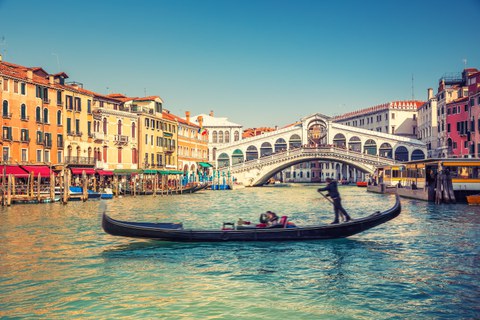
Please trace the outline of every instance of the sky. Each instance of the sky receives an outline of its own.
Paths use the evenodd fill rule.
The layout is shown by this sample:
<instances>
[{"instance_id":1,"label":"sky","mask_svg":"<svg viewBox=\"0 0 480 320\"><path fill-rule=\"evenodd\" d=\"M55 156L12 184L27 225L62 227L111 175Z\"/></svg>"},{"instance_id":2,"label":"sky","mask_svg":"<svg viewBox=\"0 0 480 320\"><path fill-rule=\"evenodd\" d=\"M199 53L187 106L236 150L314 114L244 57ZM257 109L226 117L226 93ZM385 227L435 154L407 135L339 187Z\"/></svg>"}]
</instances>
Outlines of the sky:
<instances>
[{"instance_id":1,"label":"sky","mask_svg":"<svg viewBox=\"0 0 480 320\"><path fill-rule=\"evenodd\" d=\"M224 117L246 128L284 126L315 113L333 116L397 100L426 100L428 87L437 92L439 79L446 73L460 73L465 67L480 69L480 35L477 28L480 17L480 0L405 0L399 1L375 0L168 0L145 1L109 0L56 1L50 0L0 0L0 53L6 61L30 67L40 67L52 74L62 71L68 74L69 80L82 83L84 88L102 94L121 93L131 97L160 96L166 109L183 117L188 110L194 115L213 111L215 116Z\"/></svg>"}]
</instances>

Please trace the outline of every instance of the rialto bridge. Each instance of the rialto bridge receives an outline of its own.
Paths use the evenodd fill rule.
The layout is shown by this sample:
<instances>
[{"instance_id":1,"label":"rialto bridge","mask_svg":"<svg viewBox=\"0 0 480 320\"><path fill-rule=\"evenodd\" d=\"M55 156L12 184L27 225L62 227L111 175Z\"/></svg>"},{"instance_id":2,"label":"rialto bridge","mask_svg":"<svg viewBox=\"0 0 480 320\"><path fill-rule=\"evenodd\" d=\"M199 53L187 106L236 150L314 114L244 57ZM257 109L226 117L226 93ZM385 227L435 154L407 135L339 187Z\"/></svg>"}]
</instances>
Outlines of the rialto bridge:
<instances>
[{"instance_id":1,"label":"rialto bridge","mask_svg":"<svg viewBox=\"0 0 480 320\"><path fill-rule=\"evenodd\" d=\"M234 177L237 181L249 186L263 185L271 177L277 173L293 165L316 160L325 161L331 161L344 164L343 176L347 176L353 172L373 173L376 166L391 164L412 160L424 159L427 153L425 144L419 140L348 126L333 122L331 118L320 114L316 114L302 118L299 122L285 128L230 143L217 146L213 151L213 156L219 171Z\"/></svg>"}]
</instances>

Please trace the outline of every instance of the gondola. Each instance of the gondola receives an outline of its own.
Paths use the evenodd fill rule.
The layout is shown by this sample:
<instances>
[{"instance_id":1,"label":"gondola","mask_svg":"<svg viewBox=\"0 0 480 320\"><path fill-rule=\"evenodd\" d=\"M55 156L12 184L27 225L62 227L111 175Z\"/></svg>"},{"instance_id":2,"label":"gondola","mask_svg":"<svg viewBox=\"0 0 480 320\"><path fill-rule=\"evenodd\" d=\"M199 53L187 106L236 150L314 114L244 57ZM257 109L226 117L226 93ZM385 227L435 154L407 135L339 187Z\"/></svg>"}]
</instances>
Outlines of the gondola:
<instances>
[{"instance_id":1,"label":"gondola","mask_svg":"<svg viewBox=\"0 0 480 320\"><path fill-rule=\"evenodd\" d=\"M351 221L339 224L319 225L299 227L292 227L286 223L277 225L273 227L262 228L253 226L233 226L216 230L206 230L184 229L182 223L163 223L131 222L115 220L109 216L104 212L102 219L102 226L105 232L111 235L118 236L159 240L167 241L190 242L214 242L237 241L282 241L315 240L343 238L362 232L384 223L398 216L401 211L401 204L397 194L395 205L391 208L382 212L378 211L366 217L351 220Z\"/></svg>"}]
</instances>

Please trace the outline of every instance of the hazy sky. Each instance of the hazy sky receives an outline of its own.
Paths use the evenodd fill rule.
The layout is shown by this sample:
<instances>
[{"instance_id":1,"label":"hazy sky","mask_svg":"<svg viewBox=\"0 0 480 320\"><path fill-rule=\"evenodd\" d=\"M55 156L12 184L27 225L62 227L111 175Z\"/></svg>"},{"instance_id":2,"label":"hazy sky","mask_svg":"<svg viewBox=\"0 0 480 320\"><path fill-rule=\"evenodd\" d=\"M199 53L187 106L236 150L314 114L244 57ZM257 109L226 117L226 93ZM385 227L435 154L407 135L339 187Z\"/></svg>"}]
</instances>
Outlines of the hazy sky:
<instances>
[{"instance_id":1,"label":"hazy sky","mask_svg":"<svg viewBox=\"0 0 480 320\"><path fill-rule=\"evenodd\" d=\"M480 0L435 1L417 0L357 0L213 0L101 1L97 0L65 1L0 0L0 51L5 61L27 66L40 66L50 73L65 71L69 76L69 81L83 82L84 88L101 93L122 93L129 96L159 95L164 101L164 106L181 117L189 110L194 115L214 110L216 116L228 117L230 121L249 127L285 125L316 112L331 116L395 100L425 100L429 86L437 90L439 78L446 73L461 72L465 66L480 68L480 36L478 26L480 19Z\"/></svg>"}]
</instances>

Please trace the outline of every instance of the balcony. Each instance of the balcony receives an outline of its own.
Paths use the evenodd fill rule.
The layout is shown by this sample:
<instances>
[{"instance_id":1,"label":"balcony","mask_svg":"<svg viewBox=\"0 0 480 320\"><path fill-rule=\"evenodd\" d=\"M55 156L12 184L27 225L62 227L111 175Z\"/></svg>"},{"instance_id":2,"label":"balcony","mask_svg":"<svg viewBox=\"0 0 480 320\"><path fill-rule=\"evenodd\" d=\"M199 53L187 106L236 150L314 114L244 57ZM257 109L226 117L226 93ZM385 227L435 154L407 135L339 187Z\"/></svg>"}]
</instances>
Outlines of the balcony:
<instances>
[{"instance_id":1,"label":"balcony","mask_svg":"<svg viewBox=\"0 0 480 320\"><path fill-rule=\"evenodd\" d=\"M114 143L117 144L127 144L129 140L129 137L125 135L115 135L114 138Z\"/></svg>"},{"instance_id":2,"label":"balcony","mask_svg":"<svg viewBox=\"0 0 480 320\"><path fill-rule=\"evenodd\" d=\"M105 140L105 134L100 132L94 132L93 135L93 139L96 141L101 141Z\"/></svg>"},{"instance_id":3,"label":"balcony","mask_svg":"<svg viewBox=\"0 0 480 320\"><path fill-rule=\"evenodd\" d=\"M86 165L86 164L90 165L94 165L96 160L92 157L91 158L87 157L68 156L66 156L65 159L65 164L79 164Z\"/></svg>"},{"instance_id":4,"label":"balcony","mask_svg":"<svg viewBox=\"0 0 480 320\"><path fill-rule=\"evenodd\" d=\"M4 119L11 119L12 117L12 113L3 113L2 116Z\"/></svg>"}]
</instances>

